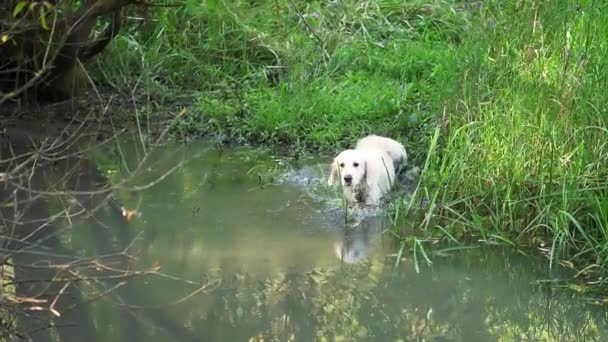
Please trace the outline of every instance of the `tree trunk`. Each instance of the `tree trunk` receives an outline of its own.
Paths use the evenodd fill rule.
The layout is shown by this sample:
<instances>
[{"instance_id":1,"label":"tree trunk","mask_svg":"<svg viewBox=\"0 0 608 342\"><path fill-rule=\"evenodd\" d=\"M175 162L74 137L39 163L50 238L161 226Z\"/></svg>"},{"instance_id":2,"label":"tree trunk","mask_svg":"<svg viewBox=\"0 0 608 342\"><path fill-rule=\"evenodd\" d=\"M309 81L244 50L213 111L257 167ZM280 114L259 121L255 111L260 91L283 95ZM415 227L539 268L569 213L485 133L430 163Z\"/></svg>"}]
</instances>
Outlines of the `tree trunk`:
<instances>
[{"instance_id":1,"label":"tree trunk","mask_svg":"<svg viewBox=\"0 0 608 342\"><path fill-rule=\"evenodd\" d=\"M79 8L73 10L73 1L50 1L55 5L44 17L44 21L37 7L28 11L29 6L21 7L21 0L12 0L0 6L0 104L21 96L27 100L59 100L69 98L85 88L86 78L80 66L101 53L118 33L122 23L122 8L135 2L137 0L90 0L81 2ZM95 26L101 17L110 19L106 29L95 38L91 37Z\"/></svg>"}]
</instances>

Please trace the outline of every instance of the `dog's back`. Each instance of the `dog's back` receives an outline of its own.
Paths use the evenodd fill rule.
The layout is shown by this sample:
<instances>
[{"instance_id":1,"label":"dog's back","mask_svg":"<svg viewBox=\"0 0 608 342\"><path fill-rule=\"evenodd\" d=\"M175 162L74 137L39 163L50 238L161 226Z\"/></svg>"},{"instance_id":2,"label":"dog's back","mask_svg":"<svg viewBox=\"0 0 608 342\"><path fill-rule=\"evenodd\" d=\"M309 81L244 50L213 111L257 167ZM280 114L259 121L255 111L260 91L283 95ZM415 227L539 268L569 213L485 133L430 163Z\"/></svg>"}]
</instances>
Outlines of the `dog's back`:
<instances>
[{"instance_id":1,"label":"dog's back","mask_svg":"<svg viewBox=\"0 0 608 342\"><path fill-rule=\"evenodd\" d=\"M359 140L355 148L359 150L370 149L380 149L384 151L391 157L396 168L400 168L406 165L407 161L407 154L404 146L398 142L394 140L389 138L376 135L369 135Z\"/></svg>"}]
</instances>

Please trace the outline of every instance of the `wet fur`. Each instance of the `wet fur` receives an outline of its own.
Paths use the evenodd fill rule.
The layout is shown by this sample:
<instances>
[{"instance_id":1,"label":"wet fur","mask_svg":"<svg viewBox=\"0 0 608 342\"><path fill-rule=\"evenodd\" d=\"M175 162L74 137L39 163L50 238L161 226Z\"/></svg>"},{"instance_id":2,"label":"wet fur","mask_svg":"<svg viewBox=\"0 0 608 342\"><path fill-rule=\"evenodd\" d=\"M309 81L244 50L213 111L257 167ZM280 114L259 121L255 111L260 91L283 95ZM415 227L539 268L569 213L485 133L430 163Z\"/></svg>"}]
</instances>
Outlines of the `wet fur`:
<instances>
[{"instance_id":1,"label":"wet fur","mask_svg":"<svg viewBox=\"0 0 608 342\"><path fill-rule=\"evenodd\" d=\"M390 191L394 182L396 170L401 168L407 163L407 155L404 146L391 139L374 135L370 135L360 140L354 149L344 150L333 160L328 183L331 187L339 177L344 196L349 204L363 204L373 206L379 205L384 195ZM343 176L352 176L352 182L349 186Z\"/></svg>"}]
</instances>

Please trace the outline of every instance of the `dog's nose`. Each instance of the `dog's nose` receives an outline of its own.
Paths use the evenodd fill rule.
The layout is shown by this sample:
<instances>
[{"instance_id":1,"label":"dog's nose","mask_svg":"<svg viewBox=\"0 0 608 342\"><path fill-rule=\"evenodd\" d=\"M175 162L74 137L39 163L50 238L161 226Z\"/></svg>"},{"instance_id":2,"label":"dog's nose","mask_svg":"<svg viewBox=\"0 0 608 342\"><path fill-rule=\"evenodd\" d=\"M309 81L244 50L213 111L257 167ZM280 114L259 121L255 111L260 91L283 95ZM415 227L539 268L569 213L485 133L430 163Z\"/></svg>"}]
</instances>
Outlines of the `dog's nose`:
<instances>
[{"instance_id":1,"label":"dog's nose","mask_svg":"<svg viewBox=\"0 0 608 342\"><path fill-rule=\"evenodd\" d=\"M344 181L348 184L350 184L352 181L352 176L350 175L345 175L344 177Z\"/></svg>"}]
</instances>

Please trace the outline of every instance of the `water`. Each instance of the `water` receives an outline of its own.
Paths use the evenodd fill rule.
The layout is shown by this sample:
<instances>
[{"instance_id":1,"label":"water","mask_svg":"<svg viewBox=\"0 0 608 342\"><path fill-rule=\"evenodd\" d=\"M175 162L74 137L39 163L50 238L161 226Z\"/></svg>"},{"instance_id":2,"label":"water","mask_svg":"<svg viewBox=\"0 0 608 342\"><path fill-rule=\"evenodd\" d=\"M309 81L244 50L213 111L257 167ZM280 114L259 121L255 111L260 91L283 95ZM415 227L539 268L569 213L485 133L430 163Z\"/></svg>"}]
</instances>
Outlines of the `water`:
<instances>
[{"instance_id":1,"label":"water","mask_svg":"<svg viewBox=\"0 0 608 342\"><path fill-rule=\"evenodd\" d=\"M605 340L607 321L606 310L536 283L559 275L548 273L546 263L492 246L455 251L434 258L431 267L421 261L417 272L412 252L406 252L399 265L395 265L396 244L384 230L390 222L375 211L356 216L346 225L337 198L324 187L322 166L326 159L304 160L295 165L246 149L220 151L204 143L180 147L165 147L154 153L142 171L134 172L129 185L145 186L182 160L189 162L161 182L141 192L121 190L117 196L127 209L138 213L123 229L107 209L104 224L75 224L64 235L62 244L81 255L99 258L101 264L109 263L114 269L104 271L116 274L160 266L157 273L116 280L103 278L81 283L81 293L88 301L69 324L56 330L64 332L63 340L127 341L422 341L550 341ZM116 185L134 170L142 151L135 145L123 145L120 153L99 152L93 157L105 175ZM117 255L121 257L118 263L108 262ZM118 167L124 158L128 166Z\"/></svg>"}]
</instances>

